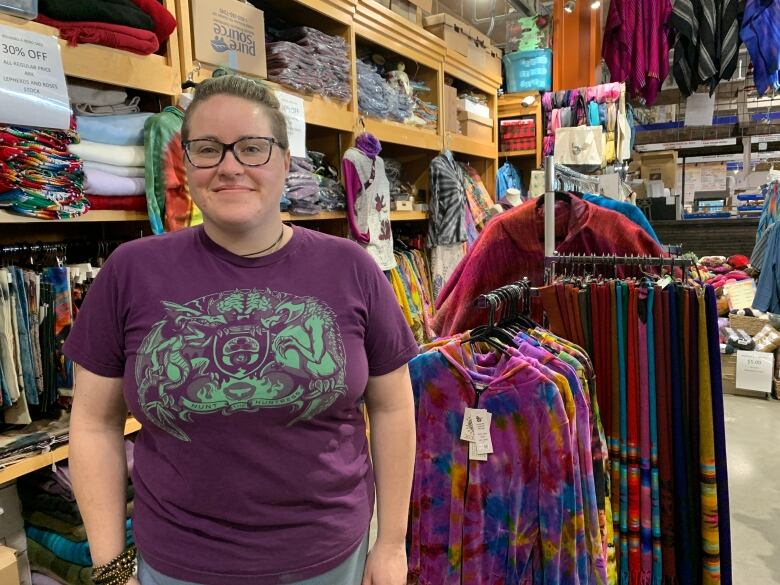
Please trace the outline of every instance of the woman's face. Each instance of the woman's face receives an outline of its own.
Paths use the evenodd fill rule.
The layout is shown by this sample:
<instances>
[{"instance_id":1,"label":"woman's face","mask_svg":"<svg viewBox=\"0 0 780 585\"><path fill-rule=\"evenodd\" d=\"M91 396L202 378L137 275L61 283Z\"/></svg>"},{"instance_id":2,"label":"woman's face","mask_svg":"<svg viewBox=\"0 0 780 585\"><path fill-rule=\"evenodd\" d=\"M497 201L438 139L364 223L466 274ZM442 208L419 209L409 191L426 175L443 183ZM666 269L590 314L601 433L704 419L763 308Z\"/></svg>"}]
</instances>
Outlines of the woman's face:
<instances>
[{"instance_id":1,"label":"woman's face","mask_svg":"<svg viewBox=\"0 0 780 585\"><path fill-rule=\"evenodd\" d=\"M231 151L227 150L221 163L214 168L199 168L192 165L185 156L185 162L192 199L202 212L206 222L212 222L221 229L228 231L242 231L261 226L279 214L279 206L290 164L290 153L274 145L269 162L262 166L245 166L238 162ZM189 140L210 139L229 144L246 137L273 137L271 125L263 106L242 98L226 95L215 95L197 105L190 120Z\"/></svg>"}]
</instances>

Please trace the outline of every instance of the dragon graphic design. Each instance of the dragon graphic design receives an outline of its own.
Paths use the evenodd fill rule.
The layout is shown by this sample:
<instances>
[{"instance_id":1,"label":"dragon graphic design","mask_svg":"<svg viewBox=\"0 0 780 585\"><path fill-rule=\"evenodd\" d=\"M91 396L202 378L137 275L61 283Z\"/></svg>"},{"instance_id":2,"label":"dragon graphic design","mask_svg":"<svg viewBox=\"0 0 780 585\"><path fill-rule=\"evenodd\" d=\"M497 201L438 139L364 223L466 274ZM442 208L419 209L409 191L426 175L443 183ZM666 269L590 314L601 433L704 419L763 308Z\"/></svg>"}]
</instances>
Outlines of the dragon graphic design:
<instances>
[{"instance_id":1,"label":"dragon graphic design","mask_svg":"<svg viewBox=\"0 0 780 585\"><path fill-rule=\"evenodd\" d=\"M239 412L255 412L265 408L289 408L294 416L288 426L310 419L329 408L345 391L345 354L334 312L319 300L269 290L251 289L219 292L182 304L163 301L167 317L154 324L139 348L135 370L140 405L148 419L161 429L184 441L191 440L183 428L193 415L220 413L226 416Z\"/></svg>"}]
</instances>

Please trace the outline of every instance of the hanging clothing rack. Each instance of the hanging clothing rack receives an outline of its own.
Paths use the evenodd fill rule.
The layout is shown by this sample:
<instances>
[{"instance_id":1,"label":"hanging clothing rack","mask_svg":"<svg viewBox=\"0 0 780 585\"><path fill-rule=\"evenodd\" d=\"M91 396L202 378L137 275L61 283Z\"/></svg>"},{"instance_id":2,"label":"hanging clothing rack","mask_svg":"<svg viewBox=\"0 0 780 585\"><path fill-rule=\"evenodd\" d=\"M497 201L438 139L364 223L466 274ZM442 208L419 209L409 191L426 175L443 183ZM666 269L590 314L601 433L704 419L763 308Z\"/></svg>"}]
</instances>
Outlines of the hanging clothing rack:
<instances>
[{"instance_id":1,"label":"hanging clothing rack","mask_svg":"<svg viewBox=\"0 0 780 585\"><path fill-rule=\"evenodd\" d=\"M590 255L554 255L545 259L545 266L548 267L557 264L597 264L615 266L669 266L673 268L685 268L694 266L694 262L691 258L667 257L632 256Z\"/></svg>"}]
</instances>

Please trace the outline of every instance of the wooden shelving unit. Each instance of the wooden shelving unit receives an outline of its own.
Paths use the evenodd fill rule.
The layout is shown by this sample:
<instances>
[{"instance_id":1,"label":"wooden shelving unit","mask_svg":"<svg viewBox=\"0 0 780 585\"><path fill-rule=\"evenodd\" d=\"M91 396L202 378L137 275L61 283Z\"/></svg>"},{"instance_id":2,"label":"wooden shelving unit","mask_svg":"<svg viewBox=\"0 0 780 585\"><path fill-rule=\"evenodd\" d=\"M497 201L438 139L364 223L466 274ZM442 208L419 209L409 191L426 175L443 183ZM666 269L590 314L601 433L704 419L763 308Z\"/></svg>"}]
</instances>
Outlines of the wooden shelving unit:
<instances>
[{"instance_id":1,"label":"wooden shelving unit","mask_svg":"<svg viewBox=\"0 0 780 585\"><path fill-rule=\"evenodd\" d=\"M46 220L34 218L13 214L0 209L0 224L21 224L25 223L43 225L50 224L100 222L129 222L148 221L148 215L146 212L133 211L123 211L103 210L89 211L85 214L75 218L56 220Z\"/></svg>"},{"instance_id":2,"label":"wooden shelving unit","mask_svg":"<svg viewBox=\"0 0 780 585\"><path fill-rule=\"evenodd\" d=\"M0 485L14 480L18 478L66 459L69 457L69 445L65 444L45 453L36 455L23 459L0 470ZM137 432L141 429L141 425L134 417L129 417L125 424L124 434L125 436L133 434Z\"/></svg>"},{"instance_id":3,"label":"wooden shelving unit","mask_svg":"<svg viewBox=\"0 0 780 585\"><path fill-rule=\"evenodd\" d=\"M75 47L69 46L65 40L59 40L64 68L66 75L169 96L174 96L181 92L180 61L178 39L175 34L167 41L165 55L137 55L129 52L91 44L82 44ZM0 24L57 37L59 36L58 29L35 22L0 14ZM172 14L176 9L174 0L164 0L163 3Z\"/></svg>"},{"instance_id":4,"label":"wooden shelving unit","mask_svg":"<svg viewBox=\"0 0 780 585\"><path fill-rule=\"evenodd\" d=\"M543 135L542 114L541 97L539 93L530 92L528 93L506 94L498 98L497 114L499 125L502 119L510 118L531 117L535 118L536 134L536 148L532 150L502 152L498 153L499 158L507 157L524 157L536 154L536 168L541 167L543 151ZM523 103L527 97L533 97L534 101L530 106Z\"/></svg>"},{"instance_id":5,"label":"wooden shelving unit","mask_svg":"<svg viewBox=\"0 0 780 585\"><path fill-rule=\"evenodd\" d=\"M380 141L423 149L438 151L442 150L442 136L433 131L387 120L382 120L371 118L366 118L365 121L366 130L370 133L374 134Z\"/></svg>"},{"instance_id":6,"label":"wooden shelving unit","mask_svg":"<svg viewBox=\"0 0 780 585\"><path fill-rule=\"evenodd\" d=\"M536 156L537 152L536 148L531 150L505 151L498 153L499 159L507 158Z\"/></svg>"}]
</instances>

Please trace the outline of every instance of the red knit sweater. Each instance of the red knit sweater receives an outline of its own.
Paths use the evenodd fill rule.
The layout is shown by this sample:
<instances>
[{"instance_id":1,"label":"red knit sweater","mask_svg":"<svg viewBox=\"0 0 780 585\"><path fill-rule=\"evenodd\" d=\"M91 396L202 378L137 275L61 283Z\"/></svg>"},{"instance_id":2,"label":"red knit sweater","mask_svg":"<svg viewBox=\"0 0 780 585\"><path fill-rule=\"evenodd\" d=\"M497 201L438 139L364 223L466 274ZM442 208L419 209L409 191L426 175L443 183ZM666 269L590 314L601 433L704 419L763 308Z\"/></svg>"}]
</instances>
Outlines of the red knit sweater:
<instances>
[{"instance_id":1,"label":"red knit sweater","mask_svg":"<svg viewBox=\"0 0 780 585\"><path fill-rule=\"evenodd\" d=\"M544 285L544 222L542 200L528 202L496 217L490 221L474 246L460 263L446 284L437 300L437 310L433 329L441 335L449 335L465 331L485 322L487 313L473 307L474 300L481 294L526 277L536 286ZM561 254L605 254L658 256L664 254L659 245L638 226L617 212L596 206L572 196L570 202L556 201L556 251Z\"/></svg>"}]
</instances>

